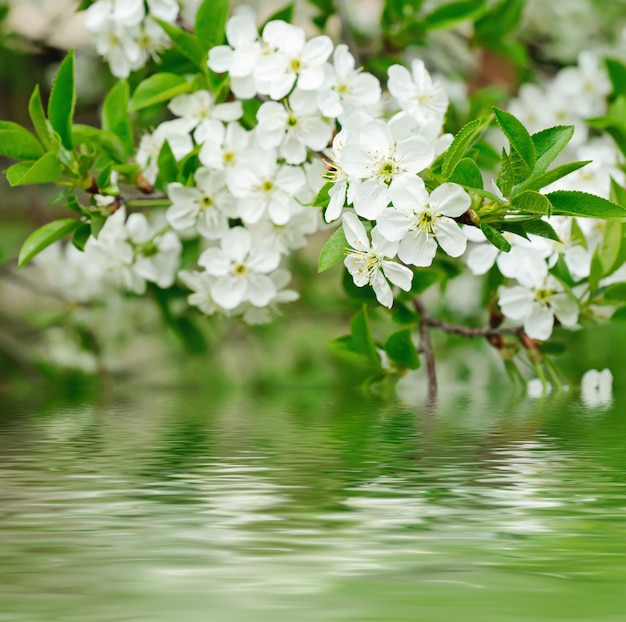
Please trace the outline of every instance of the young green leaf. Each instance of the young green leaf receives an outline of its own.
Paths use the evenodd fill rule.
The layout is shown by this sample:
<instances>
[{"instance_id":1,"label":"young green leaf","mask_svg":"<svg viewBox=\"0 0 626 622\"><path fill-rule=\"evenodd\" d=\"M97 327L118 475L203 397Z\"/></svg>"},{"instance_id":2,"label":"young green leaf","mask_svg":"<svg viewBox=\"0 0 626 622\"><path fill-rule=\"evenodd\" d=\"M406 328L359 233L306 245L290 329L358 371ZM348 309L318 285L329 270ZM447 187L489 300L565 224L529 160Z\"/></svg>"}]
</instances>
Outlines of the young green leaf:
<instances>
[{"instance_id":1,"label":"young green leaf","mask_svg":"<svg viewBox=\"0 0 626 622\"><path fill-rule=\"evenodd\" d=\"M602 239L596 248L596 252L601 262L603 270L603 276L607 276L611 274L620 266L617 264L623 242L623 230L622 223L615 221L608 221Z\"/></svg>"},{"instance_id":2,"label":"young green leaf","mask_svg":"<svg viewBox=\"0 0 626 622\"><path fill-rule=\"evenodd\" d=\"M424 18L424 27L427 31L430 30L449 28L463 21L475 18L483 13L485 9L485 0L460 0L439 6Z\"/></svg>"},{"instance_id":3,"label":"young green leaf","mask_svg":"<svg viewBox=\"0 0 626 622\"><path fill-rule=\"evenodd\" d=\"M487 12L475 23L475 30L477 35L487 44L494 39L500 39L506 34L514 30L519 24L525 5L525 0L499 0L489 8Z\"/></svg>"},{"instance_id":4,"label":"young green leaf","mask_svg":"<svg viewBox=\"0 0 626 622\"><path fill-rule=\"evenodd\" d=\"M204 73L207 69L207 51L200 42L197 37L171 24L159 19L154 19L171 39L174 46L182 55L190 61Z\"/></svg>"},{"instance_id":5,"label":"young green leaf","mask_svg":"<svg viewBox=\"0 0 626 622\"><path fill-rule=\"evenodd\" d=\"M13 159L26 160L38 160L45 152L40 142L27 130L16 123L5 121L0 121L0 155Z\"/></svg>"},{"instance_id":6,"label":"young green leaf","mask_svg":"<svg viewBox=\"0 0 626 622\"><path fill-rule=\"evenodd\" d=\"M500 168L497 177L496 184L504 197L509 197L514 184L514 173L509 155L508 155L503 148L502 152Z\"/></svg>"},{"instance_id":7,"label":"young green leaf","mask_svg":"<svg viewBox=\"0 0 626 622\"><path fill-rule=\"evenodd\" d=\"M511 201L512 206L522 212L546 215L550 215L552 211L552 206L550 201L546 196L534 191L524 191L514 197Z\"/></svg>"},{"instance_id":8,"label":"young green leaf","mask_svg":"<svg viewBox=\"0 0 626 622\"><path fill-rule=\"evenodd\" d=\"M206 50L223 43L225 35L225 27L228 14L229 3L228 0L204 0L200 6L197 13L195 25L195 33L200 42Z\"/></svg>"},{"instance_id":9,"label":"young green leaf","mask_svg":"<svg viewBox=\"0 0 626 622\"><path fill-rule=\"evenodd\" d=\"M485 223L481 223L480 226L481 230L489 242L499 250L505 252L509 252L511 249L511 245L505 237L498 230L491 226Z\"/></svg>"},{"instance_id":10,"label":"young green leaf","mask_svg":"<svg viewBox=\"0 0 626 622\"><path fill-rule=\"evenodd\" d=\"M70 50L60 66L54 82L48 103L48 118L53 129L59 134L63 146L69 150L73 150L72 132L71 128L76 99L76 93L74 81L74 51Z\"/></svg>"},{"instance_id":11,"label":"young green leaf","mask_svg":"<svg viewBox=\"0 0 626 622\"><path fill-rule=\"evenodd\" d=\"M555 126L536 133L531 136L533 142L535 147L537 159L534 170L534 174L542 174L561 152L570 141L574 133L574 126Z\"/></svg>"},{"instance_id":12,"label":"young green leaf","mask_svg":"<svg viewBox=\"0 0 626 622\"><path fill-rule=\"evenodd\" d=\"M11 166L6 172L7 179L11 187L56 182L60 180L62 171L60 162L57 156L52 153L47 153L36 161L27 161Z\"/></svg>"},{"instance_id":13,"label":"young green leaf","mask_svg":"<svg viewBox=\"0 0 626 622\"><path fill-rule=\"evenodd\" d=\"M178 95L192 91L193 83L189 82L183 77L170 73L157 73L140 82L133 94L131 100L131 111L138 111L153 105L167 101Z\"/></svg>"},{"instance_id":14,"label":"young green leaf","mask_svg":"<svg viewBox=\"0 0 626 622\"><path fill-rule=\"evenodd\" d=\"M83 145L90 153L94 153L94 147L96 147L98 152L110 156L116 163L121 164L125 163L128 159L126 154L125 147L120 138L115 133L88 125L78 124L74 124L72 130L74 143L78 146Z\"/></svg>"},{"instance_id":15,"label":"young green leaf","mask_svg":"<svg viewBox=\"0 0 626 622\"><path fill-rule=\"evenodd\" d=\"M608 300L613 301L622 302L626 303L626 282L620 282L609 285L605 288L603 292L603 297Z\"/></svg>"},{"instance_id":16,"label":"young green leaf","mask_svg":"<svg viewBox=\"0 0 626 622\"><path fill-rule=\"evenodd\" d=\"M469 188L484 189L482 175L476 163L471 158L464 158L459 161L452 174L448 179L449 182L453 182Z\"/></svg>"},{"instance_id":17,"label":"young green leaf","mask_svg":"<svg viewBox=\"0 0 626 622\"><path fill-rule=\"evenodd\" d=\"M46 149L50 151L56 150L57 145L53 135L52 129L46 117L44 110L40 92L38 84L34 89L29 102L29 114L37 135Z\"/></svg>"},{"instance_id":18,"label":"young green leaf","mask_svg":"<svg viewBox=\"0 0 626 622\"><path fill-rule=\"evenodd\" d=\"M89 238L91 234L91 228L90 223L86 222L82 222L79 227L74 230L71 240L73 245L80 251L84 251L86 243Z\"/></svg>"},{"instance_id":19,"label":"young green leaf","mask_svg":"<svg viewBox=\"0 0 626 622\"><path fill-rule=\"evenodd\" d=\"M353 347L355 351L362 354L372 363L380 368L381 362L380 357L377 351L374 339L372 335L366 305L364 305L361 309L352 319L350 323Z\"/></svg>"},{"instance_id":20,"label":"young green leaf","mask_svg":"<svg viewBox=\"0 0 626 622\"><path fill-rule=\"evenodd\" d=\"M102 109L102 129L112 133L119 138L125 150L126 155L132 156L135 151L132 127L129 112L129 103L130 95L128 83L124 80L119 80L109 92L105 98Z\"/></svg>"},{"instance_id":21,"label":"young green leaf","mask_svg":"<svg viewBox=\"0 0 626 622\"><path fill-rule=\"evenodd\" d=\"M516 117L509 113L496 107L493 108L498 124L502 131L509 141L512 150L516 151L531 172L534 168L536 159L536 150L532 138L524 126Z\"/></svg>"},{"instance_id":22,"label":"young green leaf","mask_svg":"<svg viewBox=\"0 0 626 622\"><path fill-rule=\"evenodd\" d=\"M159 153L157 162L160 180L165 185L177 181L179 170L178 164L168 141L166 140L163 144Z\"/></svg>"},{"instance_id":23,"label":"young green leaf","mask_svg":"<svg viewBox=\"0 0 626 622\"><path fill-rule=\"evenodd\" d=\"M521 184L515 189L515 193L525 190L538 190L545 187L585 166L592 161L579 161L558 166L550 170L536 176L532 176Z\"/></svg>"},{"instance_id":24,"label":"young green leaf","mask_svg":"<svg viewBox=\"0 0 626 622\"><path fill-rule=\"evenodd\" d=\"M349 246L344 234L343 227L340 227L334 231L321 250L318 263L318 272L323 272L331 267L342 259L343 259L346 248Z\"/></svg>"},{"instance_id":25,"label":"young green leaf","mask_svg":"<svg viewBox=\"0 0 626 622\"><path fill-rule=\"evenodd\" d=\"M329 192L333 185L331 182L327 182L320 190L317 195L313 202L313 206L318 207L327 207L330 201Z\"/></svg>"},{"instance_id":26,"label":"young green leaf","mask_svg":"<svg viewBox=\"0 0 626 622\"><path fill-rule=\"evenodd\" d=\"M412 338L413 328L406 328L395 332L390 335L385 343L384 348L389 357L394 363L398 364L402 367L410 369L417 369L420 365L420 359L416 348Z\"/></svg>"},{"instance_id":27,"label":"young green leaf","mask_svg":"<svg viewBox=\"0 0 626 622\"><path fill-rule=\"evenodd\" d=\"M605 61L607 69L613 88L613 96L622 95L626 95L626 65L620 60L607 58Z\"/></svg>"},{"instance_id":28,"label":"young green leaf","mask_svg":"<svg viewBox=\"0 0 626 622\"><path fill-rule=\"evenodd\" d=\"M626 218L626 209L601 197L583 192L562 190L546 194L545 197L549 200L553 207L553 213L562 215L587 217L603 219L622 219ZM527 194L525 191L521 196Z\"/></svg>"},{"instance_id":29,"label":"young green leaf","mask_svg":"<svg viewBox=\"0 0 626 622\"><path fill-rule=\"evenodd\" d=\"M260 29L262 31L264 27L268 22L273 21L280 20L284 21L288 23L292 23L293 19L295 6L295 2L291 2L282 8L273 13L263 24Z\"/></svg>"},{"instance_id":30,"label":"young green leaf","mask_svg":"<svg viewBox=\"0 0 626 622\"><path fill-rule=\"evenodd\" d=\"M82 223L80 220L70 219L63 219L50 222L44 225L30 234L22 246L19 253L18 260L18 268L22 267L43 250L66 235L74 231L80 227Z\"/></svg>"},{"instance_id":31,"label":"young green leaf","mask_svg":"<svg viewBox=\"0 0 626 622\"><path fill-rule=\"evenodd\" d=\"M526 233L529 234L535 235L561 243L562 241L552 226L546 221L539 219L524 221L522 224Z\"/></svg>"},{"instance_id":32,"label":"young green leaf","mask_svg":"<svg viewBox=\"0 0 626 622\"><path fill-rule=\"evenodd\" d=\"M615 322L619 324L626 324L626 307L620 307L615 311L611 317L611 321Z\"/></svg>"},{"instance_id":33,"label":"young green leaf","mask_svg":"<svg viewBox=\"0 0 626 622\"><path fill-rule=\"evenodd\" d=\"M464 154L488 126L491 122L492 116L473 120L466 125L458 132L449 148L445 154L442 167L442 174L446 180L450 177L459 161L462 159Z\"/></svg>"}]
</instances>

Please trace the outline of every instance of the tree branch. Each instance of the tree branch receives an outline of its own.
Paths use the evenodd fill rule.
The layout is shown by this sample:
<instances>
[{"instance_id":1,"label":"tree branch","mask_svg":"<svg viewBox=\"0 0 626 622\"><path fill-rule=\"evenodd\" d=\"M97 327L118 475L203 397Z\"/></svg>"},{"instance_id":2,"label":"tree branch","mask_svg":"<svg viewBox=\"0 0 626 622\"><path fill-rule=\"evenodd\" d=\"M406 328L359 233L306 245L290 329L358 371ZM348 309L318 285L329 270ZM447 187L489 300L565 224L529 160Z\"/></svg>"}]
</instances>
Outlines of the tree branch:
<instances>
[{"instance_id":1,"label":"tree branch","mask_svg":"<svg viewBox=\"0 0 626 622\"><path fill-rule=\"evenodd\" d=\"M436 399L438 390L434 353L430 338L428 317L420 300L416 297L413 301L416 312L420 315L420 326L421 342L420 347L424 354L427 366L428 382L428 397L429 403L433 404Z\"/></svg>"}]
</instances>

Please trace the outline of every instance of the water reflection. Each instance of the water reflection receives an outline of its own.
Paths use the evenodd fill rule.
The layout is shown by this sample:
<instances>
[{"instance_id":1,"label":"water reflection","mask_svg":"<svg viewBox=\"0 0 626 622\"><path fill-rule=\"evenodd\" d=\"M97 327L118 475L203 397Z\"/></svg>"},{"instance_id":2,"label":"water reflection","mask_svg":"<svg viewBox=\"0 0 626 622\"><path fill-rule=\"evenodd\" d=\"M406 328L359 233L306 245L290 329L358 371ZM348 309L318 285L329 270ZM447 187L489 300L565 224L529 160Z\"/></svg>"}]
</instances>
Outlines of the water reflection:
<instances>
[{"instance_id":1,"label":"water reflection","mask_svg":"<svg viewBox=\"0 0 626 622\"><path fill-rule=\"evenodd\" d=\"M379 620L450 619L461 614L466 620L619 619L626 611L621 593L626 574L626 462L623 444L625 425L618 406L590 418L572 396L552 402L478 402L463 398L425 416L403 403L381 404L353 398L283 393L278 399L213 400L201 393L151 393L142 396L118 398L108 403L30 409L6 404L0 426L0 600L0 621L91 620L96 622L138 620ZM585 603L572 606L584 592Z\"/></svg>"}]
</instances>

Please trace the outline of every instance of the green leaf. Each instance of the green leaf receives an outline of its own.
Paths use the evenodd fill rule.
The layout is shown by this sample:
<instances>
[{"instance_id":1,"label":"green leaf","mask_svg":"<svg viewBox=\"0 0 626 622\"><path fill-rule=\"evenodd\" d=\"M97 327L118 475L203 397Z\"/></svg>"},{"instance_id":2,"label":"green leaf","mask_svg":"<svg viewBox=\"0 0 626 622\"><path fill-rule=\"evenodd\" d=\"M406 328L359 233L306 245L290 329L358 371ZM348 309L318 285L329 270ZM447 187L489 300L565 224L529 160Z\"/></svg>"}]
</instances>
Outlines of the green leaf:
<instances>
[{"instance_id":1,"label":"green leaf","mask_svg":"<svg viewBox=\"0 0 626 622\"><path fill-rule=\"evenodd\" d=\"M480 227L485 236L489 242L501 251L508 252L511 250L511 245L505 237L496 229L485 223L481 223Z\"/></svg>"},{"instance_id":2,"label":"green leaf","mask_svg":"<svg viewBox=\"0 0 626 622\"><path fill-rule=\"evenodd\" d=\"M616 182L615 179L611 178L611 195L610 197L611 201L620 205L626 209L626 189Z\"/></svg>"},{"instance_id":3,"label":"green leaf","mask_svg":"<svg viewBox=\"0 0 626 622\"><path fill-rule=\"evenodd\" d=\"M494 39L501 39L504 35L513 31L519 24L525 5L525 0L498 0L475 24L475 30L480 39L485 41L487 44Z\"/></svg>"},{"instance_id":4,"label":"green leaf","mask_svg":"<svg viewBox=\"0 0 626 622\"><path fill-rule=\"evenodd\" d=\"M583 192L562 190L546 194L545 197L549 200L553 207L552 213L556 214L574 216L579 216L604 219L621 219L626 218L626 209L601 197ZM522 193L522 196L528 193Z\"/></svg>"},{"instance_id":5,"label":"green leaf","mask_svg":"<svg viewBox=\"0 0 626 622\"><path fill-rule=\"evenodd\" d=\"M626 65L622 62L620 60L607 58L605 61L607 69L613 88L613 96L622 95L626 95Z\"/></svg>"},{"instance_id":6,"label":"green leaf","mask_svg":"<svg viewBox=\"0 0 626 622\"><path fill-rule=\"evenodd\" d=\"M626 125L621 118L616 118L612 116L606 116L602 117L597 117L589 119L586 119L586 123L596 128L606 132L611 136L622 153L626 156Z\"/></svg>"},{"instance_id":7,"label":"green leaf","mask_svg":"<svg viewBox=\"0 0 626 622\"><path fill-rule=\"evenodd\" d=\"M103 227L106 222L107 218L102 214L98 212L94 211L91 215L90 223L91 229L91 234L96 240L98 236Z\"/></svg>"},{"instance_id":8,"label":"green leaf","mask_svg":"<svg viewBox=\"0 0 626 622\"><path fill-rule=\"evenodd\" d=\"M510 158L503 148L500 167L496 183L501 192L504 197L509 197L514 184L514 172L512 167Z\"/></svg>"},{"instance_id":9,"label":"green leaf","mask_svg":"<svg viewBox=\"0 0 626 622\"><path fill-rule=\"evenodd\" d=\"M514 197L511 201L512 206L520 211L545 215L549 216L552 212L552 204L545 194L543 195L535 191L524 191Z\"/></svg>"},{"instance_id":10,"label":"green leaf","mask_svg":"<svg viewBox=\"0 0 626 622\"><path fill-rule=\"evenodd\" d=\"M60 66L55 79L48 104L48 115L51 126L59 135L63 146L69 150L73 150L72 132L71 128L76 99L76 94L74 80L74 51L70 50Z\"/></svg>"},{"instance_id":11,"label":"green leaf","mask_svg":"<svg viewBox=\"0 0 626 622\"><path fill-rule=\"evenodd\" d=\"M626 307L620 307L615 311L611 317L611 321L615 322L619 324L626 324Z\"/></svg>"},{"instance_id":12,"label":"green leaf","mask_svg":"<svg viewBox=\"0 0 626 622\"><path fill-rule=\"evenodd\" d=\"M63 219L50 222L44 225L29 235L20 250L18 258L18 268L22 267L43 250L52 244L80 227L82 223L80 220L72 219Z\"/></svg>"},{"instance_id":13,"label":"green leaf","mask_svg":"<svg viewBox=\"0 0 626 622\"><path fill-rule=\"evenodd\" d=\"M183 77L170 73L159 73L151 76L139 83L132 96L130 108L135 112L153 105L167 101L178 95L192 91L193 83L189 82Z\"/></svg>"},{"instance_id":14,"label":"green leaf","mask_svg":"<svg viewBox=\"0 0 626 622\"><path fill-rule=\"evenodd\" d=\"M467 150L478 138L491 122L492 116L472 120L460 130L455 137L451 145L445 154L442 167L442 172L444 179L448 179Z\"/></svg>"},{"instance_id":15,"label":"green leaf","mask_svg":"<svg viewBox=\"0 0 626 622\"><path fill-rule=\"evenodd\" d=\"M601 262L603 270L602 276L606 276L610 274L619 267L617 264L623 240L623 230L622 223L615 221L609 221L606 225L603 237L601 241L596 248L596 252Z\"/></svg>"},{"instance_id":16,"label":"green leaf","mask_svg":"<svg viewBox=\"0 0 626 622\"><path fill-rule=\"evenodd\" d=\"M186 58L190 61L203 72L207 72L207 51L197 38L191 34L173 25L159 19L154 19L167 34L170 38L175 48Z\"/></svg>"},{"instance_id":17,"label":"green leaf","mask_svg":"<svg viewBox=\"0 0 626 622\"><path fill-rule=\"evenodd\" d=\"M395 332L390 335L385 343L384 348L390 359L395 363L405 368L412 369L417 369L420 365L420 359L416 348L412 338L413 328L406 328Z\"/></svg>"},{"instance_id":18,"label":"green leaf","mask_svg":"<svg viewBox=\"0 0 626 622\"><path fill-rule=\"evenodd\" d=\"M574 133L574 126L555 126L536 133L531 136L536 152L537 159L534 170L535 174L543 173L556 158L570 141Z\"/></svg>"},{"instance_id":19,"label":"green leaf","mask_svg":"<svg viewBox=\"0 0 626 622\"><path fill-rule=\"evenodd\" d=\"M482 175L475 161L469 158L463 158L458 163L448 181L456 183L466 187L482 189L484 188Z\"/></svg>"},{"instance_id":20,"label":"green leaf","mask_svg":"<svg viewBox=\"0 0 626 622\"><path fill-rule=\"evenodd\" d=\"M62 173L61 164L57 156L52 153L47 153L38 160L34 162L30 161L26 161L12 166L5 172L9 183L13 187L33 184L50 183L59 181Z\"/></svg>"},{"instance_id":21,"label":"green leaf","mask_svg":"<svg viewBox=\"0 0 626 622\"><path fill-rule=\"evenodd\" d=\"M159 153L157 162L160 181L164 183L165 186L170 183L177 181L179 170L178 164L167 139L163 144Z\"/></svg>"},{"instance_id":22,"label":"green leaf","mask_svg":"<svg viewBox=\"0 0 626 622\"><path fill-rule=\"evenodd\" d=\"M599 282L603 276L604 271L601 260L598 254L597 250L593 253L590 267L589 282L590 292L596 292L599 286Z\"/></svg>"},{"instance_id":23,"label":"green leaf","mask_svg":"<svg viewBox=\"0 0 626 622\"><path fill-rule=\"evenodd\" d=\"M540 219L524 221L522 224L526 233L536 235L542 237L561 243L562 241L552 226L547 222Z\"/></svg>"},{"instance_id":24,"label":"green leaf","mask_svg":"<svg viewBox=\"0 0 626 622\"><path fill-rule=\"evenodd\" d=\"M278 10L274 13L265 21L261 27L261 32L268 22L273 21L280 20L284 21L288 23L292 23L293 19L295 6L295 2L293 2Z\"/></svg>"},{"instance_id":25,"label":"green leaf","mask_svg":"<svg viewBox=\"0 0 626 622\"><path fill-rule=\"evenodd\" d=\"M84 251L86 243L89 238L91 234L91 227L90 223L86 222L82 222L79 227L75 229L71 240L73 245L80 251Z\"/></svg>"},{"instance_id":26,"label":"green leaf","mask_svg":"<svg viewBox=\"0 0 626 622\"><path fill-rule=\"evenodd\" d=\"M228 15L229 4L228 0L205 0L200 6L197 13L195 25L195 33L197 37L207 51L214 47L223 43L225 35L225 27Z\"/></svg>"},{"instance_id":27,"label":"green leaf","mask_svg":"<svg viewBox=\"0 0 626 622\"><path fill-rule=\"evenodd\" d=\"M424 18L424 27L426 30L447 29L463 21L474 18L480 15L484 12L485 6L484 0L459 0L459 1L439 6Z\"/></svg>"},{"instance_id":28,"label":"green leaf","mask_svg":"<svg viewBox=\"0 0 626 622\"><path fill-rule=\"evenodd\" d=\"M45 152L40 142L27 130L16 123L0 121L0 155L14 159L25 160L38 160Z\"/></svg>"},{"instance_id":29,"label":"green leaf","mask_svg":"<svg viewBox=\"0 0 626 622\"><path fill-rule=\"evenodd\" d=\"M518 188L515 191L516 193L523 190L538 190L553 183L558 180L585 166L592 161L579 161L558 166L548 171L536 176L532 176L528 179L520 184Z\"/></svg>"},{"instance_id":30,"label":"green leaf","mask_svg":"<svg viewBox=\"0 0 626 622\"><path fill-rule=\"evenodd\" d=\"M532 171L534 168L536 160L536 151L533 140L524 126L516 117L509 113L496 107L493 108L499 126L511 145L511 149L517 152L528 168Z\"/></svg>"},{"instance_id":31,"label":"green leaf","mask_svg":"<svg viewBox=\"0 0 626 622\"><path fill-rule=\"evenodd\" d=\"M392 319L395 323L402 324L415 324L420 318L418 314L401 301L395 301L392 310Z\"/></svg>"},{"instance_id":32,"label":"green leaf","mask_svg":"<svg viewBox=\"0 0 626 622\"><path fill-rule=\"evenodd\" d=\"M318 207L327 207L330 201L329 192L333 185L331 182L327 182L320 190L317 195L313 202L313 206Z\"/></svg>"},{"instance_id":33,"label":"green leaf","mask_svg":"<svg viewBox=\"0 0 626 622\"><path fill-rule=\"evenodd\" d=\"M381 365L381 361L370 328L366 304L361 309L352 319L350 323L353 350L363 355L372 363L378 367Z\"/></svg>"},{"instance_id":34,"label":"green leaf","mask_svg":"<svg viewBox=\"0 0 626 622\"><path fill-rule=\"evenodd\" d=\"M35 130L40 140L46 149L50 151L56 149L57 145L53 135L52 129L46 117L44 110L40 92L38 84L34 89L29 102L29 114Z\"/></svg>"},{"instance_id":35,"label":"green leaf","mask_svg":"<svg viewBox=\"0 0 626 622\"><path fill-rule=\"evenodd\" d=\"M102 111L102 129L117 136L122 144L127 156L132 156L135 151L132 127L128 106L129 106L130 93L128 84L126 80L120 80L114 86L107 95L104 101Z\"/></svg>"},{"instance_id":36,"label":"green leaf","mask_svg":"<svg viewBox=\"0 0 626 622\"><path fill-rule=\"evenodd\" d=\"M126 151L121 139L114 133L88 125L76 124L72 127L74 143L78 146L83 144L90 153L104 153L111 157L117 163L122 164L127 161Z\"/></svg>"},{"instance_id":37,"label":"green leaf","mask_svg":"<svg viewBox=\"0 0 626 622\"><path fill-rule=\"evenodd\" d=\"M622 282L618 283L615 283L608 286L604 289L603 294L604 298L609 300L621 302L626 302L626 282Z\"/></svg>"},{"instance_id":38,"label":"green leaf","mask_svg":"<svg viewBox=\"0 0 626 622\"><path fill-rule=\"evenodd\" d=\"M349 247L342 227L340 227L334 231L321 250L318 263L318 272L323 272L344 258L345 250Z\"/></svg>"}]
</instances>

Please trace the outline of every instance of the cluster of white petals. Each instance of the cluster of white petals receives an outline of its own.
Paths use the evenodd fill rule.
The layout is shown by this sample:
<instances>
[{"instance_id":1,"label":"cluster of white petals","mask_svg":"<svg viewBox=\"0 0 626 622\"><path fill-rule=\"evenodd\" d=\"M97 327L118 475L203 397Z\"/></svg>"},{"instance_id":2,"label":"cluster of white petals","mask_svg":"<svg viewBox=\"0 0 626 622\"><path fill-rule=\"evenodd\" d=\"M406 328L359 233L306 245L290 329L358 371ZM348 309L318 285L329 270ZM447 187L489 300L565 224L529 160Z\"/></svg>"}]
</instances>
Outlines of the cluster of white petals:
<instances>
[{"instance_id":1,"label":"cluster of white petals","mask_svg":"<svg viewBox=\"0 0 626 622\"><path fill-rule=\"evenodd\" d=\"M180 15L192 21L200 3L196 0L182 2L178 0L115 0L97 0L87 10L85 23L93 37L98 53L108 61L112 74L119 78L126 78L131 72L143 67L150 58L157 59L159 53L168 46L170 40L154 18L173 24Z\"/></svg>"}]
</instances>

